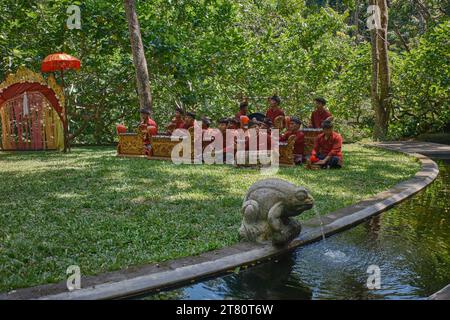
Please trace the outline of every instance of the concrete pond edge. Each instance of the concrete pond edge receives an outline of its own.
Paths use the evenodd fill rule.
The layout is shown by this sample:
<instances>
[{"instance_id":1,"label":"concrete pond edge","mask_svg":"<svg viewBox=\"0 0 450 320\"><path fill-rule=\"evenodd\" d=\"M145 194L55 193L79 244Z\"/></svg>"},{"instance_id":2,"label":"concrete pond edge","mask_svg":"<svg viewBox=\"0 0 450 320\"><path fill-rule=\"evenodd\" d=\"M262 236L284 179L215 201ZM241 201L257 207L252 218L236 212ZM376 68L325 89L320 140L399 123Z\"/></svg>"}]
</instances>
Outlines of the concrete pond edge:
<instances>
[{"instance_id":1,"label":"concrete pond edge","mask_svg":"<svg viewBox=\"0 0 450 320\"><path fill-rule=\"evenodd\" d=\"M448 285L439 291L435 293L429 297L429 300L450 300L450 284Z\"/></svg>"},{"instance_id":2,"label":"concrete pond edge","mask_svg":"<svg viewBox=\"0 0 450 320\"><path fill-rule=\"evenodd\" d=\"M155 264L132 267L126 269L93 276L81 277L82 288L78 290L68 291L65 281L55 284L50 284L14 290L7 293L0 293L0 300L30 299L49 300L88 300L117 299L136 296L146 293L180 286L222 274L233 272L238 268L246 268L277 257L296 248L322 239L322 232L327 236L346 230L367 220L373 216L383 212L419 192L433 182L439 174L439 169L436 163L428 157L421 154L407 152L398 148L394 150L384 146L368 145L370 147L377 147L405 153L416 158L421 164L421 169L410 179L400 183L388 190L350 206L330 213L319 218L313 218L302 222L303 229L300 236L284 247L275 247L270 244L261 244L241 243L225 248L204 253L196 256L183 258Z\"/></svg>"}]
</instances>

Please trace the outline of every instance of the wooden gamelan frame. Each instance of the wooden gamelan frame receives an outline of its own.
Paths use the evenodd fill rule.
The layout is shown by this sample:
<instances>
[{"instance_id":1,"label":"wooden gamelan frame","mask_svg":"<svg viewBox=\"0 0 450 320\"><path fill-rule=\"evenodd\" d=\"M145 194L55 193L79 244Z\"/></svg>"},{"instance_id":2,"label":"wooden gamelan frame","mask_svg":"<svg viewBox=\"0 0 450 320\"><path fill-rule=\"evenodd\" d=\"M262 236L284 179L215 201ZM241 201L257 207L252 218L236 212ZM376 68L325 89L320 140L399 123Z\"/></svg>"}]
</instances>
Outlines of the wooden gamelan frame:
<instances>
[{"instance_id":1,"label":"wooden gamelan frame","mask_svg":"<svg viewBox=\"0 0 450 320\"><path fill-rule=\"evenodd\" d=\"M117 148L117 156L122 157L145 157L144 146L144 139L142 133L118 133L119 142ZM172 141L171 136L165 135L156 135L151 138L153 153L149 160L171 160L171 154L174 146L180 143L181 139L182 138ZM279 148L279 155L280 153L279 164L282 166L295 166L293 154L296 136L291 136L287 143L280 143ZM309 155L313 147L315 138L322 132L322 130L312 129L304 129L302 130L305 134L305 153ZM190 130L191 144L193 146L194 142L194 138L193 129ZM190 158L194 160L194 148L192 147ZM203 142L203 148L204 148L211 142Z\"/></svg>"}]
</instances>

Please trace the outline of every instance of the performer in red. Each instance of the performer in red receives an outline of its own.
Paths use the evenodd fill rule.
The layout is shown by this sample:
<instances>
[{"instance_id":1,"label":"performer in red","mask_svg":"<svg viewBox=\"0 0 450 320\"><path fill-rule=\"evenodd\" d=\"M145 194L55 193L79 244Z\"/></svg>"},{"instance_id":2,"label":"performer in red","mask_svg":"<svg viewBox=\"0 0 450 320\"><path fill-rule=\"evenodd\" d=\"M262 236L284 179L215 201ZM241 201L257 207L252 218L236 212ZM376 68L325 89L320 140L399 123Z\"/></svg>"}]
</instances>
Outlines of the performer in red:
<instances>
[{"instance_id":1,"label":"performer in red","mask_svg":"<svg viewBox=\"0 0 450 320\"><path fill-rule=\"evenodd\" d=\"M224 137L225 137L226 133L226 130L228 126L229 120L230 119L224 118L223 118L219 120L218 124L218 128Z\"/></svg>"},{"instance_id":2,"label":"performer in red","mask_svg":"<svg viewBox=\"0 0 450 320\"><path fill-rule=\"evenodd\" d=\"M263 122L261 122L260 127L261 129L265 129L270 133L271 128L273 127L273 123L272 122L269 118L265 118Z\"/></svg>"},{"instance_id":3,"label":"performer in red","mask_svg":"<svg viewBox=\"0 0 450 320\"><path fill-rule=\"evenodd\" d=\"M187 112L185 118L184 117L184 122L183 129L185 129L187 130L194 126L194 121L196 120L196 116L195 112Z\"/></svg>"},{"instance_id":4,"label":"performer in red","mask_svg":"<svg viewBox=\"0 0 450 320\"><path fill-rule=\"evenodd\" d=\"M239 129L240 125L240 118L239 120L235 118L230 118L229 120L227 129L234 130L235 130Z\"/></svg>"},{"instance_id":5,"label":"performer in red","mask_svg":"<svg viewBox=\"0 0 450 320\"><path fill-rule=\"evenodd\" d=\"M248 127L250 120L248 116L241 116L239 120L240 120L240 128L247 131Z\"/></svg>"},{"instance_id":6,"label":"performer in red","mask_svg":"<svg viewBox=\"0 0 450 320\"><path fill-rule=\"evenodd\" d=\"M224 161L227 161L228 157L230 157L234 155L236 151L237 135L237 131L240 127L240 121L234 117L227 119L228 121L227 127L225 132L224 135L224 141L223 139L224 145L223 153L224 155Z\"/></svg>"},{"instance_id":7,"label":"performer in red","mask_svg":"<svg viewBox=\"0 0 450 320\"><path fill-rule=\"evenodd\" d=\"M236 113L235 118L238 120L242 119L241 118L241 116L247 116L248 110L248 102L249 101L245 100L241 102L239 106L240 107L240 111Z\"/></svg>"},{"instance_id":8,"label":"performer in red","mask_svg":"<svg viewBox=\"0 0 450 320\"><path fill-rule=\"evenodd\" d=\"M226 145L226 131L228 127L229 119L225 118L223 118L219 120L218 125L218 129L221 133L223 138L223 148L222 153L224 149L225 151Z\"/></svg>"},{"instance_id":9,"label":"performer in red","mask_svg":"<svg viewBox=\"0 0 450 320\"><path fill-rule=\"evenodd\" d=\"M343 142L342 136L336 132L333 131L333 127L332 122L328 121L324 121L322 124L323 133L319 135L316 139L314 147L312 151L310 161L315 164L323 167L321 168L341 168L343 164L342 144Z\"/></svg>"},{"instance_id":10,"label":"performer in red","mask_svg":"<svg viewBox=\"0 0 450 320\"><path fill-rule=\"evenodd\" d=\"M259 125L257 121L251 120L250 120L247 125L248 129L245 133L245 150L248 151L258 151L259 147L258 138L259 140ZM250 150L250 139L255 139L256 143L256 150Z\"/></svg>"},{"instance_id":11,"label":"performer in red","mask_svg":"<svg viewBox=\"0 0 450 320\"><path fill-rule=\"evenodd\" d=\"M272 146L271 145L272 141L271 140L271 129L273 125L270 119L269 118L265 118L263 122L260 123L260 131L259 133L260 137L260 141L264 141L263 140L265 136L267 140L267 150L271 150Z\"/></svg>"},{"instance_id":12,"label":"performer in red","mask_svg":"<svg viewBox=\"0 0 450 320\"><path fill-rule=\"evenodd\" d=\"M311 128L321 128L322 122L325 121L332 121L333 117L331 113L325 108L326 102L325 98L319 97L315 99L316 109L313 113L312 111L311 120Z\"/></svg>"},{"instance_id":13,"label":"performer in red","mask_svg":"<svg viewBox=\"0 0 450 320\"><path fill-rule=\"evenodd\" d=\"M166 129L168 134L171 134L174 130L179 129L184 127L184 122L183 118L184 116L184 112L181 108L177 107L175 110L175 115L172 119L170 123L167 125Z\"/></svg>"},{"instance_id":14,"label":"performer in red","mask_svg":"<svg viewBox=\"0 0 450 320\"><path fill-rule=\"evenodd\" d=\"M270 106L266 113L266 117L270 119L272 123L275 123L275 119L280 116L285 116L285 115L284 111L280 108L281 100L277 95L275 95L269 98L269 102Z\"/></svg>"},{"instance_id":15,"label":"performer in red","mask_svg":"<svg viewBox=\"0 0 450 320\"><path fill-rule=\"evenodd\" d=\"M280 137L280 142L287 142L291 136L295 136L294 153L294 163L298 165L302 164L304 158L305 138L304 133L300 130L302 122L296 117L290 117L290 126L288 131L284 135Z\"/></svg>"},{"instance_id":16,"label":"performer in red","mask_svg":"<svg viewBox=\"0 0 450 320\"><path fill-rule=\"evenodd\" d=\"M258 150L261 151L271 150L271 136L270 127L269 123L263 122L258 122L257 135L258 133Z\"/></svg>"},{"instance_id":17,"label":"performer in red","mask_svg":"<svg viewBox=\"0 0 450 320\"><path fill-rule=\"evenodd\" d=\"M152 135L156 135L158 131L158 127L156 123L153 119L150 118L150 114L149 110L145 109L141 109L140 111L140 115L141 121L139 126L139 130L143 133L144 137L144 143L145 153L149 158L151 155L152 150L151 143L151 137Z\"/></svg>"},{"instance_id":18,"label":"performer in red","mask_svg":"<svg viewBox=\"0 0 450 320\"><path fill-rule=\"evenodd\" d=\"M202 129L203 131L208 130L209 130L211 123L211 122L210 118L209 118L205 116L204 115L201 119L202 123Z\"/></svg>"}]
</instances>

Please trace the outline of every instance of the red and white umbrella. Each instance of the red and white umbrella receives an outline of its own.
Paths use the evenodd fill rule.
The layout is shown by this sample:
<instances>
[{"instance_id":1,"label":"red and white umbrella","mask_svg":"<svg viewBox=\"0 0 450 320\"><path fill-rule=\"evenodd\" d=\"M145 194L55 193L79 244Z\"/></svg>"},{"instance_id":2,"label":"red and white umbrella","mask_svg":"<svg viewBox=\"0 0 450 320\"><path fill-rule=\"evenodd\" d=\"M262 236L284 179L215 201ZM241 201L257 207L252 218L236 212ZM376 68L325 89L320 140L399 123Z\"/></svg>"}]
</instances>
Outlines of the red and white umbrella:
<instances>
[{"instance_id":1,"label":"red and white umbrella","mask_svg":"<svg viewBox=\"0 0 450 320\"><path fill-rule=\"evenodd\" d=\"M79 70L81 66L80 60L68 54L60 52L48 55L43 61L41 67L41 72L53 72L60 71L61 75L63 91L64 93L64 71L71 69ZM69 145L68 118L67 115L67 109L65 101L64 104L64 139L64 152L67 152Z\"/></svg>"}]
</instances>

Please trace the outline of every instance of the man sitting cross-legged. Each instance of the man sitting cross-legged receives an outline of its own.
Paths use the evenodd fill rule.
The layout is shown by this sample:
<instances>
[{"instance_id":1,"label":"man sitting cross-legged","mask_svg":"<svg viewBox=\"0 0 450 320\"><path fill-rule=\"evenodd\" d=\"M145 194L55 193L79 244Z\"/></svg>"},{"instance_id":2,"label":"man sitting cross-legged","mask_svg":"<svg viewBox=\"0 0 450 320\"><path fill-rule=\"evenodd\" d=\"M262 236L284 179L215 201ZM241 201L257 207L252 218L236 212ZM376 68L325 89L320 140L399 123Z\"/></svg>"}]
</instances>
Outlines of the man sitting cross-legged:
<instances>
[{"instance_id":1,"label":"man sitting cross-legged","mask_svg":"<svg viewBox=\"0 0 450 320\"><path fill-rule=\"evenodd\" d=\"M310 162L316 165L319 165L323 168L341 168L343 164L342 144L343 140L341 135L334 131L333 130L333 126L331 121L324 121L322 124L323 133L316 138L314 148L311 155Z\"/></svg>"},{"instance_id":2,"label":"man sitting cross-legged","mask_svg":"<svg viewBox=\"0 0 450 320\"><path fill-rule=\"evenodd\" d=\"M290 126L288 131L284 135L280 137L280 142L287 142L290 137L294 135L296 137L294 147L294 164L299 165L303 162L304 154L304 149L305 145L304 132L300 131L301 125L301 120L296 117L290 117Z\"/></svg>"}]
</instances>

